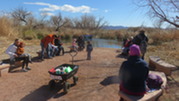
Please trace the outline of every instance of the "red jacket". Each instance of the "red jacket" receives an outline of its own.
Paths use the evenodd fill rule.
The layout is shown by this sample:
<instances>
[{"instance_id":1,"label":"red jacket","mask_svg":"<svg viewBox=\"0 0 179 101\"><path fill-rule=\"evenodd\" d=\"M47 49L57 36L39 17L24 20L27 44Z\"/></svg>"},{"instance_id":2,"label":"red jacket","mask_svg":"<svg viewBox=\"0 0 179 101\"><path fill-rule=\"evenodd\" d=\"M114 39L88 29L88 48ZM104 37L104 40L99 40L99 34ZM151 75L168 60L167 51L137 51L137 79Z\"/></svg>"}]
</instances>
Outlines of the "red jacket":
<instances>
[{"instance_id":1,"label":"red jacket","mask_svg":"<svg viewBox=\"0 0 179 101\"><path fill-rule=\"evenodd\" d=\"M47 48L48 44L50 43L54 45L54 39L56 39L52 36L55 34L50 34L48 35L41 40L41 43L43 43L45 48Z\"/></svg>"}]
</instances>

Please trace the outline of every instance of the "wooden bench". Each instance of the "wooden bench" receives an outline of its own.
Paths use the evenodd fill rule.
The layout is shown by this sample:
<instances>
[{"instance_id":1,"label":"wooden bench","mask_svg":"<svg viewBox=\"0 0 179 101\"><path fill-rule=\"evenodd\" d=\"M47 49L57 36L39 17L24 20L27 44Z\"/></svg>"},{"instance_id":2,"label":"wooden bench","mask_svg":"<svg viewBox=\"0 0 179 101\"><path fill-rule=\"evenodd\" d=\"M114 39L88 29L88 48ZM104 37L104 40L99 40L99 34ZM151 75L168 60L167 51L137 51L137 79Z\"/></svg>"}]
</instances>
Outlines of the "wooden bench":
<instances>
[{"instance_id":1,"label":"wooden bench","mask_svg":"<svg viewBox=\"0 0 179 101\"><path fill-rule=\"evenodd\" d=\"M177 69L177 67L171 64L167 63L159 58L160 57L154 56L149 56L149 66L152 70L153 69L157 71L164 72L167 76L171 76L172 72L173 71Z\"/></svg>"},{"instance_id":2,"label":"wooden bench","mask_svg":"<svg viewBox=\"0 0 179 101\"><path fill-rule=\"evenodd\" d=\"M1 65L0 66L0 78L2 75L2 71L6 69L9 69L7 70L8 72L11 68L11 70L18 67L22 66L22 61L16 61L12 69L11 65L8 63L4 63Z\"/></svg>"},{"instance_id":3,"label":"wooden bench","mask_svg":"<svg viewBox=\"0 0 179 101\"><path fill-rule=\"evenodd\" d=\"M162 88L161 89L150 92L148 92L143 96L134 96L123 93L125 92L119 91L119 93L118 93L121 98L123 98L123 100L128 101L156 101L163 93L165 86L166 88L167 80L165 74L163 72L159 72L151 71L148 73L153 73L159 75L163 80Z\"/></svg>"},{"instance_id":4,"label":"wooden bench","mask_svg":"<svg viewBox=\"0 0 179 101\"><path fill-rule=\"evenodd\" d=\"M4 64L0 65L0 78L1 76L1 71L10 67L10 65L8 64Z\"/></svg>"}]
</instances>

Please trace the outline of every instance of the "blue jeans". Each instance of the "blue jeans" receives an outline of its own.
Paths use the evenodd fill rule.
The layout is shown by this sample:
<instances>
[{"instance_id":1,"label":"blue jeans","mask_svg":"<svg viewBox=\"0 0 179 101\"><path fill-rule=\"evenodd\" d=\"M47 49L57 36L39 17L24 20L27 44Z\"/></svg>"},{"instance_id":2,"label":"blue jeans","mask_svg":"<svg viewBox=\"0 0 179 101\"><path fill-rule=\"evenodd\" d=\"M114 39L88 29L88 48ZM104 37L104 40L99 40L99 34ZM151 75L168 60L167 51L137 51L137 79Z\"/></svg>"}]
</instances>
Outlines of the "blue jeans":
<instances>
[{"instance_id":1,"label":"blue jeans","mask_svg":"<svg viewBox=\"0 0 179 101\"><path fill-rule=\"evenodd\" d=\"M44 56L45 48L43 43L40 43L41 49L41 57L39 58L44 59Z\"/></svg>"},{"instance_id":2,"label":"blue jeans","mask_svg":"<svg viewBox=\"0 0 179 101\"><path fill-rule=\"evenodd\" d=\"M46 51L49 59L50 58L53 56L53 50L51 44L48 44L47 49L46 47Z\"/></svg>"},{"instance_id":3,"label":"blue jeans","mask_svg":"<svg viewBox=\"0 0 179 101\"><path fill-rule=\"evenodd\" d=\"M91 60L91 52L93 51L87 51L87 60Z\"/></svg>"}]
</instances>

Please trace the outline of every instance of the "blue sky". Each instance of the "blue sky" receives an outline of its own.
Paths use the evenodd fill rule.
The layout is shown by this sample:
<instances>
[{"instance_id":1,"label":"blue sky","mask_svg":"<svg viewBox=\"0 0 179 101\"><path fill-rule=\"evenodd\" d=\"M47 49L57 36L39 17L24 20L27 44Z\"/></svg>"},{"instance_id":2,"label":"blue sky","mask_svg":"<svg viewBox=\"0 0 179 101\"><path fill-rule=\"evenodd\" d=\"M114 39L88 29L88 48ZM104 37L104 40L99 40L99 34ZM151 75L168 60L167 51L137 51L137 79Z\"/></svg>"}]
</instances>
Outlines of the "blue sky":
<instances>
[{"instance_id":1,"label":"blue sky","mask_svg":"<svg viewBox=\"0 0 179 101\"><path fill-rule=\"evenodd\" d=\"M153 25L151 20L146 13L147 9L137 7L133 2L133 0L10 0L1 0L0 7L0 11L10 12L11 11L16 8L21 7L25 8L26 10L30 11L34 14L33 15L37 16L45 14L50 15L48 16L54 15L60 12L64 18L65 17L75 18L85 14L93 15L99 18L103 17L105 21L107 21L109 25L114 25L114 26L118 25L130 27L135 27L143 25L148 27L152 27Z\"/></svg>"}]
</instances>

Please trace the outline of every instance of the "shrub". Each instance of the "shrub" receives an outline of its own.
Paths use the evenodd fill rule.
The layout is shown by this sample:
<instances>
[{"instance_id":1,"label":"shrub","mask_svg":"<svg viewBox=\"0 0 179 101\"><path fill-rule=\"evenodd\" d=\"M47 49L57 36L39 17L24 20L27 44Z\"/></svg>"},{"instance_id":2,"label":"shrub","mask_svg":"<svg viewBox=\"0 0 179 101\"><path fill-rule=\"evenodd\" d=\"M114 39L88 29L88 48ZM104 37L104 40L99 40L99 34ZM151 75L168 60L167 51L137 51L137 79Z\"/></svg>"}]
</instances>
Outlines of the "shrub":
<instances>
[{"instance_id":1,"label":"shrub","mask_svg":"<svg viewBox=\"0 0 179 101\"><path fill-rule=\"evenodd\" d=\"M6 17L0 17L0 36L13 37L17 36L16 37L18 36L18 33L16 29L12 27L12 23L10 19Z\"/></svg>"}]
</instances>

